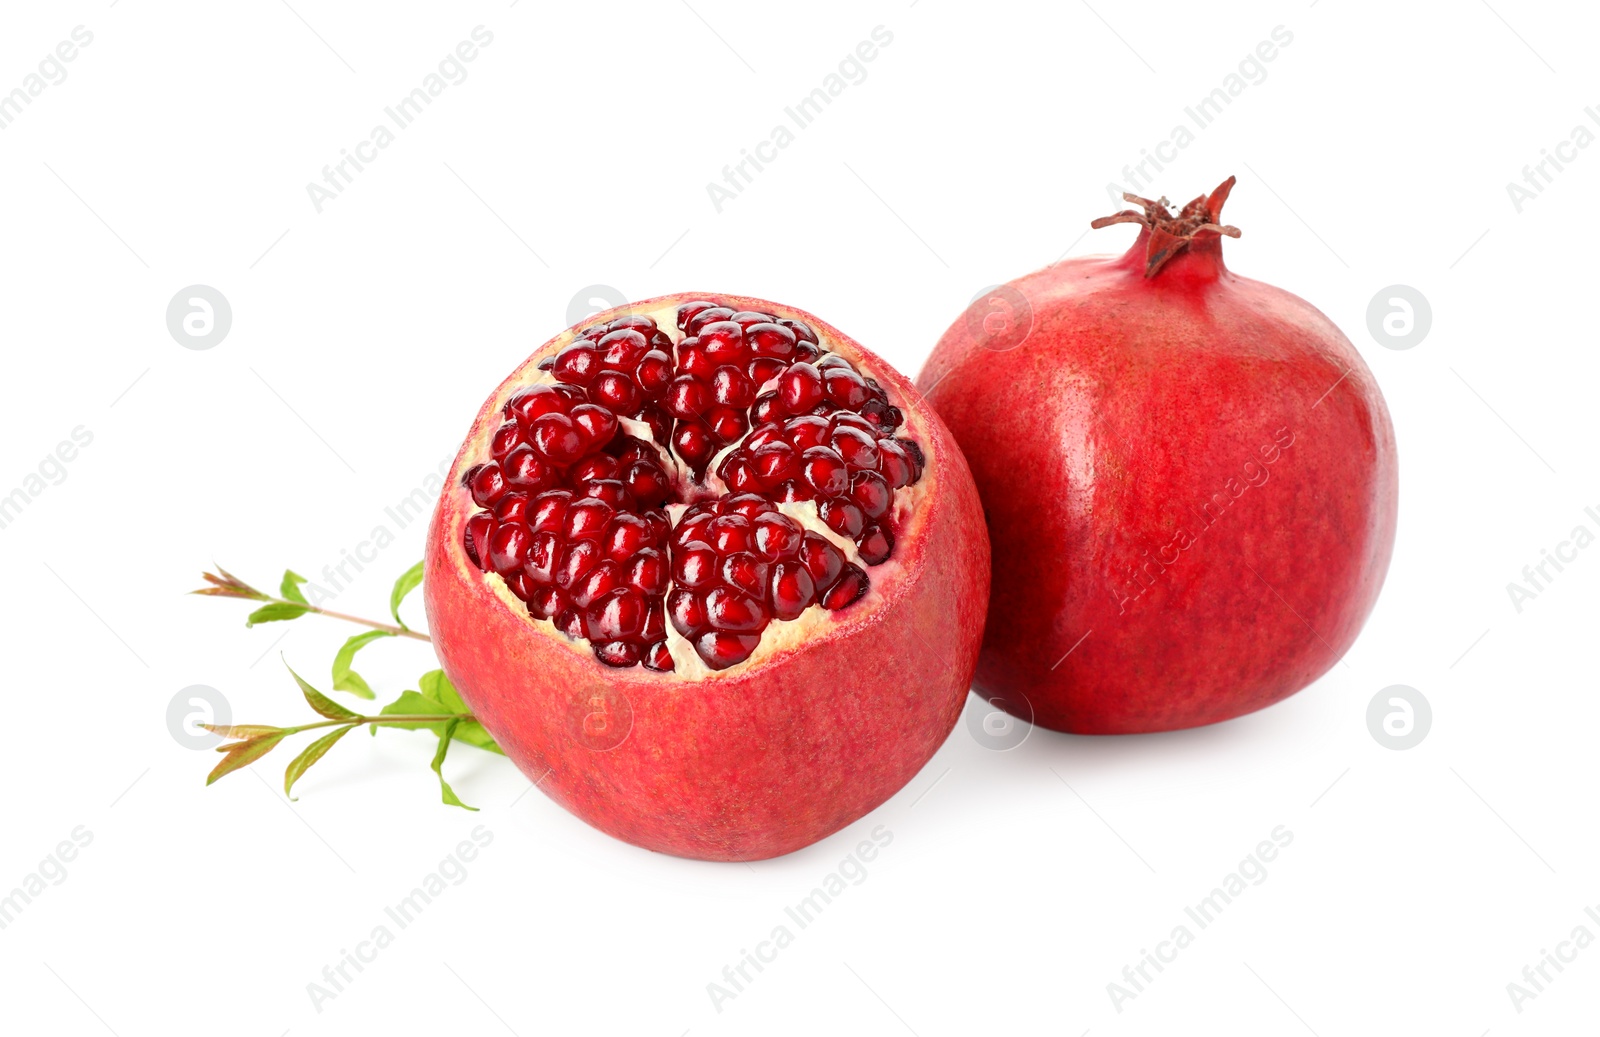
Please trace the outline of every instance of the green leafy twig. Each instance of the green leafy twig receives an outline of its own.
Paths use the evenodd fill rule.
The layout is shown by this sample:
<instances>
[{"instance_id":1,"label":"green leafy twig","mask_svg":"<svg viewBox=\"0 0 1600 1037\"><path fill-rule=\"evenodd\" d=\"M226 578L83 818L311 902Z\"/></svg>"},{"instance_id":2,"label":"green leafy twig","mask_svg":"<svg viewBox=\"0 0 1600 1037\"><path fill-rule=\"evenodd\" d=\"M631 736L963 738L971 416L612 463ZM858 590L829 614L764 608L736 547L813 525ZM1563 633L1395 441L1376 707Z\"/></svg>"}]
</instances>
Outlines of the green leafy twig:
<instances>
[{"instance_id":1,"label":"green leafy twig","mask_svg":"<svg viewBox=\"0 0 1600 1037\"><path fill-rule=\"evenodd\" d=\"M440 739L430 767L440 780L442 802L475 811L456 796L441 771L451 741L462 741L497 753L501 751L467 708L441 670L430 671L418 682L424 691L407 691L374 716L356 713L322 694L285 663L307 702L323 720L285 727L262 725L199 725L230 740L216 748L225 755L207 777L207 784L259 760L289 736L312 730L333 728L310 744L287 765L283 789L291 799L294 785L329 749L353 729L368 724L375 735L378 726L432 730Z\"/></svg>"},{"instance_id":2,"label":"green leafy twig","mask_svg":"<svg viewBox=\"0 0 1600 1037\"><path fill-rule=\"evenodd\" d=\"M194 594L236 598L266 602L247 617L247 626L268 622L294 620L309 612L365 626L380 634L406 637L427 642L432 640L427 635L411 629L399 618L399 604L409 592L421 583L423 566L420 562L398 580L391 595L391 611L395 620L393 625L331 610L310 603L299 588L307 579L290 570L286 570L280 588L280 596L270 595L246 583L219 566L216 573L204 572L201 576L212 585L190 592Z\"/></svg>"}]
</instances>

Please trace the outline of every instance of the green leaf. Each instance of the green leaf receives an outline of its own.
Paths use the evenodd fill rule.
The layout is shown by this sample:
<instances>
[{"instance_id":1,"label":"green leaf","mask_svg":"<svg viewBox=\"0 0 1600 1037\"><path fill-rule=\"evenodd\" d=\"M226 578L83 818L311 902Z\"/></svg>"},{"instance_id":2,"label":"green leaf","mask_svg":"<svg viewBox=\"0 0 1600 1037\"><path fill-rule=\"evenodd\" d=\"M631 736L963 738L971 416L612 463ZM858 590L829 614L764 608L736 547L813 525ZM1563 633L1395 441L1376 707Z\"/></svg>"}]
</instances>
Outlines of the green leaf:
<instances>
[{"instance_id":1,"label":"green leaf","mask_svg":"<svg viewBox=\"0 0 1600 1037\"><path fill-rule=\"evenodd\" d=\"M285 661L285 665L298 684L310 707L325 718L337 720L357 719L359 715L328 698L315 689L296 673Z\"/></svg>"},{"instance_id":2,"label":"green leaf","mask_svg":"<svg viewBox=\"0 0 1600 1037\"><path fill-rule=\"evenodd\" d=\"M408 691L381 711L385 714L469 713L470 709L462 699L442 670L434 670L424 674L418 681L422 692ZM503 751L478 721L461 719L454 731L453 739L482 749L504 755ZM446 722L402 723L385 726L410 729L427 728L441 734Z\"/></svg>"},{"instance_id":3,"label":"green leaf","mask_svg":"<svg viewBox=\"0 0 1600 1037\"><path fill-rule=\"evenodd\" d=\"M362 698L369 699L375 698L375 694L365 680L351 668L356 652L375 639L396 636L386 631L374 630L353 636L347 640L337 653L332 666L332 690L350 692Z\"/></svg>"},{"instance_id":4,"label":"green leaf","mask_svg":"<svg viewBox=\"0 0 1600 1037\"><path fill-rule=\"evenodd\" d=\"M281 732L283 729L274 726L260 725L222 725L198 724L199 727L228 739L235 739L248 740L264 735Z\"/></svg>"},{"instance_id":5,"label":"green leaf","mask_svg":"<svg viewBox=\"0 0 1600 1037\"><path fill-rule=\"evenodd\" d=\"M503 751L478 721L474 720L462 720L454 733L455 740L489 751L499 754L504 755Z\"/></svg>"},{"instance_id":6,"label":"green leaf","mask_svg":"<svg viewBox=\"0 0 1600 1037\"><path fill-rule=\"evenodd\" d=\"M441 788L442 801L447 805L454 805L474 812L478 809L462 802L456 795L442 774L442 765L456 729L461 721L453 720L446 724L439 740L438 746L430 767L438 776Z\"/></svg>"},{"instance_id":7,"label":"green leaf","mask_svg":"<svg viewBox=\"0 0 1600 1037\"><path fill-rule=\"evenodd\" d=\"M285 773L284 792L292 800L296 798L290 793L295 782L338 741L353 729L355 725L337 728L308 745L288 766Z\"/></svg>"},{"instance_id":8,"label":"green leaf","mask_svg":"<svg viewBox=\"0 0 1600 1037\"><path fill-rule=\"evenodd\" d=\"M247 618L247 627L252 627L257 624L278 621L284 621L296 619L310 611L309 606L293 603L278 603L274 602L261 607L250 614Z\"/></svg>"},{"instance_id":9,"label":"green leaf","mask_svg":"<svg viewBox=\"0 0 1600 1037\"><path fill-rule=\"evenodd\" d=\"M442 669L435 669L424 674L419 678L418 685L422 694L445 707L444 712L459 713L466 713L470 711Z\"/></svg>"},{"instance_id":10,"label":"green leaf","mask_svg":"<svg viewBox=\"0 0 1600 1037\"><path fill-rule=\"evenodd\" d=\"M227 774L251 763L265 755L285 737L284 732L233 743L218 747L218 751L225 753L224 758L209 774L206 782L208 786Z\"/></svg>"},{"instance_id":11,"label":"green leaf","mask_svg":"<svg viewBox=\"0 0 1600 1037\"><path fill-rule=\"evenodd\" d=\"M307 580L291 570L285 570L280 589L280 596L285 599L302 604L308 604L307 600L299 589L299 585L304 584Z\"/></svg>"},{"instance_id":12,"label":"green leaf","mask_svg":"<svg viewBox=\"0 0 1600 1037\"><path fill-rule=\"evenodd\" d=\"M409 629L401 618L398 610L401 603L408 594L423 582L424 568L424 563L419 561L396 581L392 589L390 602L391 612L396 623L403 629Z\"/></svg>"}]
</instances>

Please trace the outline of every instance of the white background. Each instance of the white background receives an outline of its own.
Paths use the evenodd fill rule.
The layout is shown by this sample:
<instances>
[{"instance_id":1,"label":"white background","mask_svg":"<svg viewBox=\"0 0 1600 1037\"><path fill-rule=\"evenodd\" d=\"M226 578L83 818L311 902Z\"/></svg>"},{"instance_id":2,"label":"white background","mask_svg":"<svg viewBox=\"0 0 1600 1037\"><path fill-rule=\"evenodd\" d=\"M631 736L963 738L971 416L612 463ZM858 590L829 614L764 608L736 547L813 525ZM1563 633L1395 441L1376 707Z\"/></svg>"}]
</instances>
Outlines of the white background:
<instances>
[{"instance_id":1,"label":"white background","mask_svg":"<svg viewBox=\"0 0 1600 1037\"><path fill-rule=\"evenodd\" d=\"M1587 550L1518 613L1505 588L1600 507L1594 452L1593 215L1600 149L1588 148L1518 213L1505 185L1590 118L1596 14L1589 5L1371 2L809 4L765 11L723 0L638 4L123 3L8 4L0 28L0 91L10 91L80 24L94 41L0 133L0 324L5 362L0 494L11 492L79 425L94 439L0 535L7 702L0 893L23 881L80 824L93 840L0 935L0 1028L12 1033L952 1034L1569 1034L1594 1021L1600 945L1587 948L1518 1012L1506 987L1600 908L1600 842L1594 830L1598 549ZM1294 38L1162 174L1153 190L1185 201L1235 173L1229 265L1307 297L1345 329L1383 386L1398 433L1403 501L1393 565L1376 611L1347 659L1316 685L1264 712L1202 731L1096 740L1037 731L1011 752L986 750L964 724L905 791L846 831L787 858L745 866L675 860L611 841L546 800L504 759L458 747L445 769L476 814L440 805L424 734L352 735L284 800L281 747L262 767L202 786L216 755L187 748L167 730L168 702L190 684L219 688L237 720L288 723L307 716L278 653L321 686L346 628L318 618L245 630L243 603L182 596L214 560L265 587L288 565L316 578L451 455L483 397L527 352L564 327L574 293L598 282L634 299L681 289L752 293L811 309L910 372L976 292L1069 255L1125 249L1131 228L1084 234L1122 174L1281 24ZM494 42L320 215L305 191L479 24ZM453 886L318 1013L306 990L479 824L494 839ZM894 37L853 84L719 215L705 191L880 24ZM1119 1012L1107 990L1280 824L1294 840L1243 895ZM894 838L853 885L719 1012L707 990L880 825ZM215 349L181 349L163 319L174 293L198 282L228 297L234 325ZM1432 703L1433 729L1415 749L1386 749L1367 730L1368 701L1391 684L1412 685ZM1392 284L1413 286L1432 303L1432 331L1409 351L1385 349L1366 331L1368 302ZM424 528L410 525L335 606L381 616L392 579L420 557ZM360 669L391 697L433 663L425 645L373 645Z\"/></svg>"}]
</instances>

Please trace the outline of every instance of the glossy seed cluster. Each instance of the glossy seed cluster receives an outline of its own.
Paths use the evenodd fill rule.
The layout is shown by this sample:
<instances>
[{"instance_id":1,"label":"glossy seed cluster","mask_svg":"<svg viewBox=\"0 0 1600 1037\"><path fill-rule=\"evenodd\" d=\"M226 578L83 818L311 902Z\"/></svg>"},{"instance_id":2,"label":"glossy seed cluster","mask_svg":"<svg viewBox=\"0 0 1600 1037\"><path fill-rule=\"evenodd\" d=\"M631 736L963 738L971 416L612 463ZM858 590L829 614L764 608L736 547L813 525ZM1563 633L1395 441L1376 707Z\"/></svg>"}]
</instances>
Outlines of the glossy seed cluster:
<instances>
[{"instance_id":1,"label":"glossy seed cluster","mask_svg":"<svg viewBox=\"0 0 1600 1037\"><path fill-rule=\"evenodd\" d=\"M879 384L836 354L826 353L806 323L698 300L679 307L677 343L648 316L632 315L582 329L571 344L539 364L557 383L528 386L509 399L485 461L466 472L464 483L479 508L467 521L463 547L475 566L498 574L535 617L549 620L568 637L587 640L606 665L674 669L665 638L668 620L710 668L722 669L749 658L769 622L794 620L810 607L843 609L868 593L870 577L832 542L779 511L778 504L815 501L819 518L834 534L854 542L862 564L879 565L893 553L892 505L895 491L920 479L924 458L915 441L895 435L904 418ZM649 441L623 431L619 418L636 418L650 430ZM690 471L686 479L669 475L664 446ZM674 522L667 505L686 505ZM706 474L714 460L721 487Z\"/></svg>"}]
</instances>

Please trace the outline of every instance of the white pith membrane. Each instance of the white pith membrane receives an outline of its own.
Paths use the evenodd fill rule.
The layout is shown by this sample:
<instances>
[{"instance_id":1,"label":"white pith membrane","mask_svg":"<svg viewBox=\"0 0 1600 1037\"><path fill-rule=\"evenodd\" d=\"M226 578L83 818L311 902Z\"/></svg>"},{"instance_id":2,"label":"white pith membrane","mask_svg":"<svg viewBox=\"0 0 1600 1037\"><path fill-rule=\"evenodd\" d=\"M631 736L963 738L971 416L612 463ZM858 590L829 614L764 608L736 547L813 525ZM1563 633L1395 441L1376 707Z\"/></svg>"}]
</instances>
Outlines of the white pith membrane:
<instances>
[{"instance_id":1,"label":"white pith membrane","mask_svg":"<svg viewBox=\"0 0 1600 1037\"><path fill-rule=\"evenodd\" d=\"M901 545L916 541L925 518L923 504L933 481L930 464L923 464L915 481L893 490L889 512L876 523L892 533L895 546L887 559L869 567L854 541L824 524L816 500L781 502L773 495L763 493L780 513L837 547L847 563L865 570L869 585L865 595L835 611L814 603L791 621L771 616L749 657L722 669L710 667L669 618L665 625L665 644L674 664L670 673L679 679L696 680L731 676L821 635L832 624L863 621L880 608L904 572ZM550 638L602 669L613 669L597 658L590 640L570 637L558 628L554 619L538 618L490 564L475 565L462 546L466 520L481 509L463 482L478 465L491 459L490 442L506 418L506 406L513 397L532 386L561 384L554 372L539 369L539 363L580 340L581 327L568 330L528 360L497 392L482 424L466 445L449 489L463 501L448 537L461 553L460 563L540 636ZM659 549L668 562L668 585L662 597L664 607L673 589L671 536L676 532L691 502L721 499L732 492L716 472L726 456L741 446L758 427L752 419L745 435L716 451L699 480L670 444L658 441L649 424L638 418L618 416L619 431L653 446L678 498L661 506L670 520L669 540ZM636 309L627 312L653 319L658 329L672 340L676 374L677 347L690 333L678 328L678 310L684 299L651 309ZM824 356L835 352L865 379L878 375L856 351L807 321ZM902 407L903 424L880 435L914 442L926 455L927 429L919 414ZM763 302L760 311L796 321L802 319ZM775 376L755 389L757 395L773 390L779 379ZM738 304L707 296L701 298L738 310ZM657 672L640 666L630 668L642 675ZM905 402L891 397L887 402L897 407ZM816 587L818 601L826 588Z\"/></svg>"}]
</instances>

